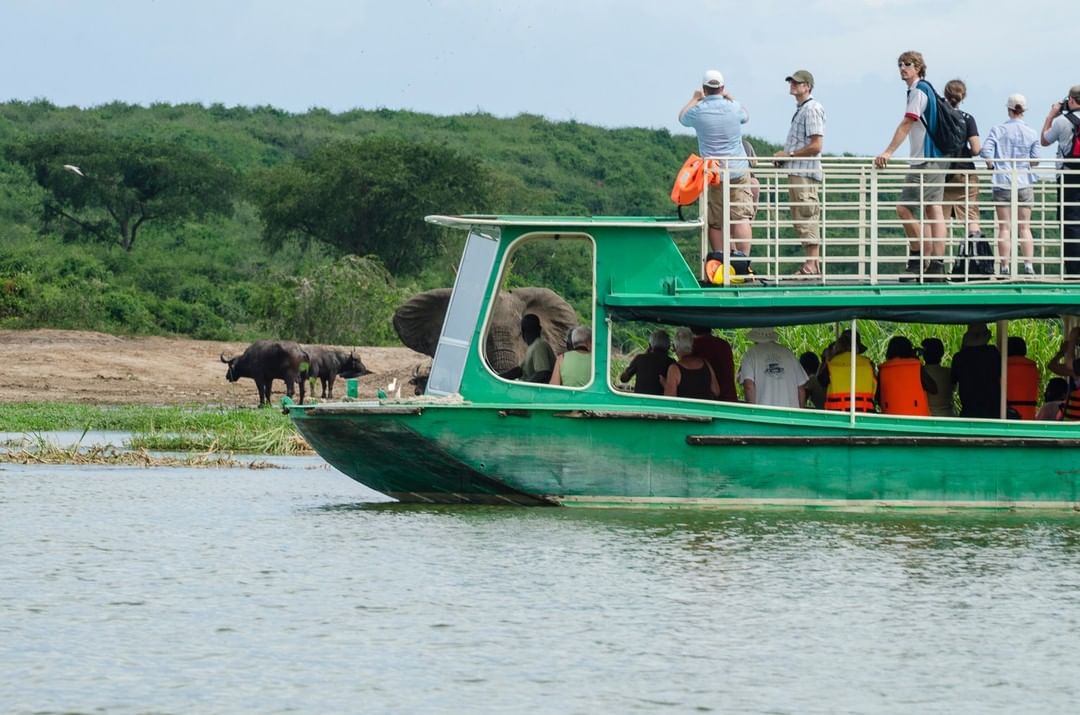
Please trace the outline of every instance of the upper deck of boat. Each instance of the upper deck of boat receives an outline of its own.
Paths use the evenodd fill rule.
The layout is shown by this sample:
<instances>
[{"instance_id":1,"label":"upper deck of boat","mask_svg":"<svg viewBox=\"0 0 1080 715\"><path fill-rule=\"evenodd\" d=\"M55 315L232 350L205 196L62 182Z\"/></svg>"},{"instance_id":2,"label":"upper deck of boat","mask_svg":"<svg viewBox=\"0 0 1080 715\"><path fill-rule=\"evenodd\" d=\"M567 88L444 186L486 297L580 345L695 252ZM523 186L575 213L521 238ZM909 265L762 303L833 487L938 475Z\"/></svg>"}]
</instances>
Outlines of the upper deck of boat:
<instances>
[{"instance_id":1,"label":"upper deck of boat","mask_svg":"<svg viewBox=\"0 0 1080 715\"><path fill-rule=\"evenodd\" d=\"M707 215L707 191L686 221L675 217L566 216L428 216L429 222L509 239L534 234L590 237L596 246L598 300L618 310L646 306L694 309L715 308L721 295L725 309L755 310L857 308L863 316L879 307L893 313L944 304L982 314L1051 315L1074 311L1080 300L1080 226L1066 222L1066 209L1077 205L1061 189L1061 182L1080 172L1044 165L1034 168L1021 161L1004 162L993 169L980 168L949 177L945 184L946 238L924 239L920 274L905 277L911 241L896 210L903 190L934 169L914 169L901 161L877 170L869 157L823 158L819 215L809 219L794 218L788 191L790 179L783 167L761 161L753 170L757 193L751 254L752 276L724 276L719 285L708 281L705 262L711 250L729 260L733 245L710 246L707 228L697 216ZM798 274L805 258L802 242L794 230L797 223L813 224L820 236L819 275ZM993 265L993 276L977 272L963 254L970 248L969 230L974 222L981 228L991 255L982 259ZM930 255L943 261L944 275L927 272ZM911 205L916 216L925 215L929 201L915 200ZM930 237L932 224L915 218L916 230ZM1030 230L1031 240L1004 242L999 237L1025 235ZM730 216L724 215L724 233L730 236ZM720 167L720 184L727 180L727 168Z\"/></svg>"}]
</instances>

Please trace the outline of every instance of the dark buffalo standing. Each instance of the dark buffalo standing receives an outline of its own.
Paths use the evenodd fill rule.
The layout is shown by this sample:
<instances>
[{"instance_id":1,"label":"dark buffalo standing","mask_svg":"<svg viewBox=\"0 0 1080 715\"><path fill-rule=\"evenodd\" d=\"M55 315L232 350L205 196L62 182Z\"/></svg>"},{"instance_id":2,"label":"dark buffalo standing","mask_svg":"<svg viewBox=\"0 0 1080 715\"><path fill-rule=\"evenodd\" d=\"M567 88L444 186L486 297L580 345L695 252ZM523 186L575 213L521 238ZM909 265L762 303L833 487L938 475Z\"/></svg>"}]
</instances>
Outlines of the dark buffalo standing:
<instances>
[{"instance_id":1,"label":"dark buffalo standing","mask_svg":"<svg viewBox=\"0 0 1080 715\"><path fill-rule=\"evenodd\" d=\"M427 384L429 379L432 364L430 360L425 363L420 363L415 366L412 377L408 383L414 386L414 394L418 396L423 395L426 391Z\"/></svg>"},{"instance_id":2,"label":"dark buffalo standing","mask_svg":"<svg viewBox=\"0 0 1080 715\"><path fill-rule=\"evenodd\" d=\"M276 379L285 380L287 395L291 398L294 394L294 384L299 384L299 403L303 404L305 393L305 385L301 378L302 364L309 361L309 356L297 343L288 341L260 340L249 346L242 355L227 359L221 353L221 361L228 365L226 377L230 382L235 382L242 378L250 378L255 381L259 394L259 406L271 403L272 382Z\"/></svg>"},{"instance_id":3,"label":"dark buffalo standing","mask_svg":"<svg viewBox=\"0 0 1080 715\"><path fill-rule=\"evenodd\" d=\"M345 378L357 377L371 373L361 361L354 351L348 353L335 349L311 347L307 349L310 356L310 369L307 375L311 378L320 378L322 389L322 398L332 399L335 380L339 375Z\"/></svg>"}]
</instances>

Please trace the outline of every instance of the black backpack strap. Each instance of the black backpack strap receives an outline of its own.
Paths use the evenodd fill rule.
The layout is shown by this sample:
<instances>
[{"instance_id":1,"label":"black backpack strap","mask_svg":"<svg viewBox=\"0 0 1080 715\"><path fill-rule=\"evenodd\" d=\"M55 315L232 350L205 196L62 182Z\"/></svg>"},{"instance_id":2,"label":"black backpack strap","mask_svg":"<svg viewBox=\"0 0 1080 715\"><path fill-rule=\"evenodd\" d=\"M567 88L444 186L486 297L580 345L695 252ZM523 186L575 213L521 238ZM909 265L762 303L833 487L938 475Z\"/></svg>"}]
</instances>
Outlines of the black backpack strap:
<instances>
[{"instance_id":1,"label":"black backpack strap","mask_svg":"<svg viewBox=\"0 0 1080 715\"><path fill-rule=\"evenodd\" d=\"M1063 114L1070 122L1074 128L1074 132L1080 130L1080 118L1077 118L1072 111L1067 112Z\"/></svg>"}]
</instances>

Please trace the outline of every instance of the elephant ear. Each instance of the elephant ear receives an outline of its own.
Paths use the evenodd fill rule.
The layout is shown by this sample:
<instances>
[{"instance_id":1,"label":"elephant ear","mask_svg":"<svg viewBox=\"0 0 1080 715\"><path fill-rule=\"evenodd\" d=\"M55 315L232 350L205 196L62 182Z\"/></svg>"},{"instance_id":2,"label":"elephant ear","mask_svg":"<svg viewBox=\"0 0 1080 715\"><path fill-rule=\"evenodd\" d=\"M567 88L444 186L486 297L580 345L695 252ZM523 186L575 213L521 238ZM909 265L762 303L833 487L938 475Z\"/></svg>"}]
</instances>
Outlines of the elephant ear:
<instances>
[{"instance_id":1,"label":"elephant ear","mask_svg":"<svg viewBox=\"0 0 1080 715\"><path fill-rule=\"evenodd\" d=\"M530 313L536 314L541 322L543 337L557 355L565 352L568 332L580 323L575 311L558 293L547 288L537 287L524 287L511 290L510 293L521 302L522 315Z\"/></svg>"},{"instance_id":2,"label":"elephant ear","mask_svg":"<svg viewBox=\"0 0 1080 715\"><path fill-rule=\"evenodd\" d=\"M402 343L415 351L434 357L450 299L451 288L440 288L426 291L415 295L400 306L395 312L392 320L393 326Z\"/></svg>"}]
</instances>

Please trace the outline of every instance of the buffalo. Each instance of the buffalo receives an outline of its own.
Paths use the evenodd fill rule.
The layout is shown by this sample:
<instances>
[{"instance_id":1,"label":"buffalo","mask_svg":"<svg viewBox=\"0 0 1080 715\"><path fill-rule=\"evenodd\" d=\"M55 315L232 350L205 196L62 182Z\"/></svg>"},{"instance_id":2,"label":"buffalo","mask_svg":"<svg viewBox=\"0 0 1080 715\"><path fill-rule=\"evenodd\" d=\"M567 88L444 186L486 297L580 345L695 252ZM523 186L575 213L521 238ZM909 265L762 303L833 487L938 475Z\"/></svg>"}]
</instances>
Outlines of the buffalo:
<instances>
[{"instance_id":1,"label":"buffalo","mask_svg":"<svg viewBox=\"0 0 1080 715\"><path fill-rule=\"evenodd\" d=\"M307 352L310 356L310 368L307 377L320 379L322 388L321 398L332 399L335 380L339 375L345 378L357 377L372 373L364 365L354 351L347 353L343 351L329 348L309 347Z\"/></svg>"},{"instance_id":2,"label":"buffalo","mask_svg":"<svg viewBox=\"0 0 1080 715\"><path fill-rule=\"evenodd\" d=\"M418 396L423 395L426 391L427 385L430 375L432 363L430 360L424 363L419 363L414 367L413 374L409 382L414 388L414 394Z\"/></svg>"},{"instance_id":3,"label":"buffalo","mask_svg":"<svg viewBox=\"0 0 1080 715\"><path fill-rule=\"evenodd\" d=\"M259 406L271 403L272 382L277 378L285 381L287 395L291 398L294 393L294 384L299 384L299 403L303 404L305 393L305 387L302 375L304 364L310 361L308 354L297 343L288 341L260 340L252 344L239 356L226 359L223 352L219 359L228 365L226 379L233 383L244 377L254 379L259 393Z\"/></svg>"}]
</instances>

